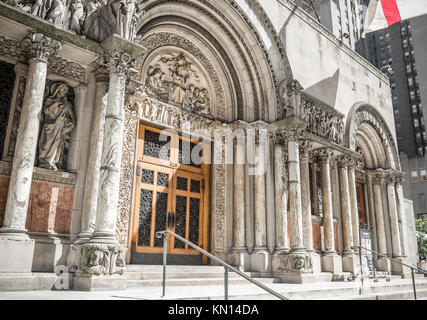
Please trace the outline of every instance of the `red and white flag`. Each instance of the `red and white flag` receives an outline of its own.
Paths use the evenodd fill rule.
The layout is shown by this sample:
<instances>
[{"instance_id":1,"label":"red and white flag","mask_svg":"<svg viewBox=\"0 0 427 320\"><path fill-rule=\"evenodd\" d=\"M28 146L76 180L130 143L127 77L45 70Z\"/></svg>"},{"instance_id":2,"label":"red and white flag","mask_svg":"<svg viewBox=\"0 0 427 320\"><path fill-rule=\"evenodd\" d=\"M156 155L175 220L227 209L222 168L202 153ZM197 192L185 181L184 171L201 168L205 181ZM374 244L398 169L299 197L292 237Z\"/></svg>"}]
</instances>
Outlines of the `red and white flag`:
<instances>
[{"instance_id":1,"label":"red and white flag","mask_svg":"<svg viewBox=\"0 0 427 320\"><path fill-rule=\"evenodd\" d=\"M427 0L371 0L367 12L365 22L363 37L367 33L386 28L403 20L422 15L427 14Z\"/></svg>"}]
</instances>

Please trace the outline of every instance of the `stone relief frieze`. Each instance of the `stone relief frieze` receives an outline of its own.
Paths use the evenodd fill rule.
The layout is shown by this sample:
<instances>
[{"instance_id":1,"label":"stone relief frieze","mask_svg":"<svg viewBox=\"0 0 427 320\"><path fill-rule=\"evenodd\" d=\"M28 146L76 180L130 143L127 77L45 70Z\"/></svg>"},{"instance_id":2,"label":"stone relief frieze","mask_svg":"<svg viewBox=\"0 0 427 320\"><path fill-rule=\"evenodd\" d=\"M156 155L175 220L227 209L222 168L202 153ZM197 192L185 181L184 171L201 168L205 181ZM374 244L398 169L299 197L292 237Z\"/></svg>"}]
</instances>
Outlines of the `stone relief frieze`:
<instances>
[{"instance_id":1,"label":"stone relief frieze","mask_svg":"<svg viewBox=\"0 0 427 320\"><path fill-rule=\"evenodd\" d=\"M49 94L44 102L43 111L43 124L41 134L39 141L38 154L38 166L50 170L57 171L63 167L65 153L69 146L71 134L75 126L75 119L72 105L68 100L67 96L70 88L63 82L53 82L49 88Z\"/></svg>"},{"instance_id":2,"label":"stone relief frieze","mask_svg":"<svg viewBox=\"0 0 427 320\"><path fill-rule=\"evenodd\" d=\"M332 108L328 108L311 100L303 96L301 102L303 106L303 114L302 118L309 124L307 128L308 131L316 135L329 140L339 145L343 145L344 141L345 129L344 120L343 122L344 115L332 110Z\"/></svg>"},{"instance_id":3,"label":"stone relief frieze","mask_svg":"<svg viewBox=\"0 0 427 320\"><path fill-rule=\"evenodd\" d=\"M102 41L113 34L117 34L128 40L133 41L137 39L137 24L144 12L141 5L148 0L73 0L69 1L61 0L1 0L8 4L16 7L35 16L50 22L55 25L72 31L95 41Z\"/></svg>"},{"instance_id":4,"label":"stone relief frieze","mask_svg":"<svg viewBox=\"0 0 427 320\"><path fill-rule=\"evenodd\" d=\"M170 56L169 54L161 56L157 64L150 66L147 73L145 89L148 94L166 103L172 103L181 107L193 113L206 115L210 113L210 102L208 90L199 86L205 82L201 77L201 73L195 65L187 59L183 53Z\"/></svg>"},{"instance_id":5,"label":"stone relief frieze","mask_svg":"<svg viewBox=\"0 0 427 320\"><path fill-rule=\"evenodd\" d=\"M77 63L66 60L56 55L51 54L49 57L48 71L52 72L65 77L71 79L84 83L86 78L86 69ZM12 58L16 60L25 60L24 52L19 41L8 39L0 35L0 55Z\"/></svg>"}]
</instances>

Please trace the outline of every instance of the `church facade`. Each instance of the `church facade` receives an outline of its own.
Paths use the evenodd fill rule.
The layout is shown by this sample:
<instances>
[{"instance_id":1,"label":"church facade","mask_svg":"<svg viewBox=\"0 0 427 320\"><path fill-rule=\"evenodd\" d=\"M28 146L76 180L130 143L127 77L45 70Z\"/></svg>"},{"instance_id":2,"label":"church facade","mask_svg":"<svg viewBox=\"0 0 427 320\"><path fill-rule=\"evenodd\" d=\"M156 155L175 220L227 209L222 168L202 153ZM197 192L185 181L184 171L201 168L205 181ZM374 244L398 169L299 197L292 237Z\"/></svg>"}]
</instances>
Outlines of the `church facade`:
<instances>
[{"instance_id":1,"label":"church facade","mask_svg":"<svg viewBox=\"0 0 427 320\"><path fill-rule=\"evenodd\" d=\"M155 233L168 229L242 270L272 276L286 282L331 281L349 273L358 274L360 265L357 246L361 244L390 257L415 264L417 260L412 203L404 198L389 82L385 76L290 1L286 0L165 0L117 1L8 0L0 3L1 133L0 189L0 273L55 272L59 266L65 266L74 276L74 289L126 288L126 264L161 264L164 243ZM208 260L183 242L169 236L167 243L170 264L209 264ZM374 257L366 263L380 271L404 276L406 271L386 259Z\"/></svg>"}]
</instances>

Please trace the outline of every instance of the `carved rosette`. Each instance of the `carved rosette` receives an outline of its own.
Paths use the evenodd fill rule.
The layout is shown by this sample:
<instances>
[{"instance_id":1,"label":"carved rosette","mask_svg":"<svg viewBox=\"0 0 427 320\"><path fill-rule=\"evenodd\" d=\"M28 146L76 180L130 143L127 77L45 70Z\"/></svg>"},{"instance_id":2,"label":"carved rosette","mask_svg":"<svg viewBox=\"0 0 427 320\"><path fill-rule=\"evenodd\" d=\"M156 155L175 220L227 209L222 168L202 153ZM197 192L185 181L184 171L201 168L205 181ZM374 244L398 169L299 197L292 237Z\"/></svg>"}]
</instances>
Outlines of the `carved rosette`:
<instances>
[{"instance_id":1,"label":"carved rosette","mask_svg":"<svg viewBox=\"0 0 427 320\"><path fill-rule=\"evenodd\" d=\"M21 44L21 48L25 56L28 60L35 59L43 61L48 64L49 57L54 54L62 48L61 43L58 41L48 37L40 33L30 32L26 37Z\"/></svg>"}]
</instances>

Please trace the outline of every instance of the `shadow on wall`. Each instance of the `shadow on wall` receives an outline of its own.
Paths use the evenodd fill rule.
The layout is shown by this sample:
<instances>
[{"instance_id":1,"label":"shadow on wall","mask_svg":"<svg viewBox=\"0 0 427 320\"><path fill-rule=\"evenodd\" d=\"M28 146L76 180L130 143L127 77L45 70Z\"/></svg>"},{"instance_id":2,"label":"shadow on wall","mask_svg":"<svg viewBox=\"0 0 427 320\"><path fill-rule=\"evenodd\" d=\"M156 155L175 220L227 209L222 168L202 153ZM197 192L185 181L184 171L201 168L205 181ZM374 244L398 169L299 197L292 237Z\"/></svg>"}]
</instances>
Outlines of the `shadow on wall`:
<instances>
[{"instance_id":1,"label":"shadow on wall","mask_svg":"<svg viewBox=\"0 0 427 320\"><path fill-rule=\"evenodd\" d=\"M311 96L312 96L320 100L324 103L330 106L335 106L337 95L340 72L338 68L335 73L330 77L320 81L313 85L308 88L306 88L304 92Z\"/></svg>"}]
</instances>

